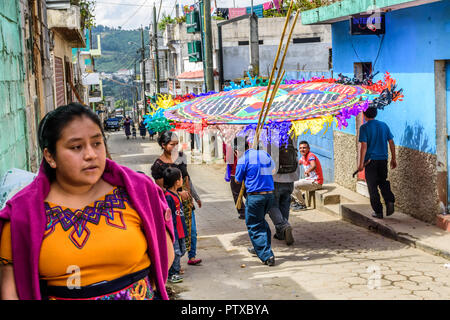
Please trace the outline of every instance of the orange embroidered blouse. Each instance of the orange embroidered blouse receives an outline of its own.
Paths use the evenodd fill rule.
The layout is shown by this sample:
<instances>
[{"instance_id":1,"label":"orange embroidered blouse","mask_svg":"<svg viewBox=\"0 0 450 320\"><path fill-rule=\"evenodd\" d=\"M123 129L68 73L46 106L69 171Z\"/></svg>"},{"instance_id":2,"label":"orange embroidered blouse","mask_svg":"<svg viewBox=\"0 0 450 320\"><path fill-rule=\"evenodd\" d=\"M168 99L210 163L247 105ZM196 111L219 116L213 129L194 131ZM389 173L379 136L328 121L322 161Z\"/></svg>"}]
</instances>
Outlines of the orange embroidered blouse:
<instances>
[{"instance_id":1,"label":"orange embroidered blouse","mask_svg":"<svg viewBox=\"0 0 450 320\"><path fill-rule=\"evenodd\" d=\"M81 280L80 287L103 281L110 281L144 269L150 266L150 259L147 253L147 241L143 231L140 217L130 204L128 195L124 189L115 187L111 192L81 210L76 210L45 202L47 223L40 254L39 267L40 278L47 281L49 286L65 286L72 281L78 272ZM11 244L10 222L4 225L0 243L0 258L5 263L13 263Z\"/></svg>"}]
</instances>

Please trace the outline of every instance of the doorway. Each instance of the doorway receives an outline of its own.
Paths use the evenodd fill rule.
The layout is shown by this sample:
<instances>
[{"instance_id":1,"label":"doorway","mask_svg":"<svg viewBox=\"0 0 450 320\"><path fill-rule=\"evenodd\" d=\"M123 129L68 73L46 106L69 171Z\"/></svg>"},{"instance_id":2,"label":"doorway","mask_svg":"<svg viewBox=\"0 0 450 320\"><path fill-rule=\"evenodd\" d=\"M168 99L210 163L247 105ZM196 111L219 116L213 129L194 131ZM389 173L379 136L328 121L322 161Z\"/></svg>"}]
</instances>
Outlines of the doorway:
<instances>
[{"instance_id":1,"label":"doorway","mask_svg":"<svg viewBox=\"0 0 450 320\"><path fill-rule=\"evenodd\" d=\"M72 74L72 69L71 64L68 60L67 57L64 57L65 76L66 94L66 99L67 103L69 103L73 102L73 94L71 85L73 77Z\"/></svg>"},{"instance_id":2,"label":"doorway","mask_svg":"<svg viewBox=\"0 0 450 320\"><path fill-rule=\"evenodd\" d=\"M354 63L354 77L359 80L362 80L372 74L372 63L368 62L362 62L360 63ZM369 197L369 195L365 178L365 170L357 173L357 183L356 188L357 192L365 196ZM356 125L356 133L357 155L357 159L356 167L358 167L360 159L359 158L359 152L361 145L358 141L359 141L359 131L360 127L364 124L364 117L362 112L355 117Z\"/></svg>"},{"instance_id":3,"label":"doorway","mask_svg":"<svg viewBox=\"0 0 450 320\"><path fill-rule=\"evenodd\" d=\"M450 130L450 60L434 60L435 88L435 103L436 125L436 150L437 190L439 200L440 212L442 214L448 213L450 208L450 177L448 173L448 169L450 162L450 136L449 138Z\"/></svg>"},{"instance_id":4,"label":"doorway","mask_svg":"<svg viewBox=\"0 0 450 320\"><path fill-rule=\"evenodd\" d=\"M445 61L445 93L446 97L445 97L447 120L446 118L447 126L447 133L446 137L447 143L447 212L449 212L450 196L450 177L448 173L448 169L450 165L450 135L449 137L450 131L450 76L450 60L446 60L448 61Z\"/></svg>"}]
</instances>

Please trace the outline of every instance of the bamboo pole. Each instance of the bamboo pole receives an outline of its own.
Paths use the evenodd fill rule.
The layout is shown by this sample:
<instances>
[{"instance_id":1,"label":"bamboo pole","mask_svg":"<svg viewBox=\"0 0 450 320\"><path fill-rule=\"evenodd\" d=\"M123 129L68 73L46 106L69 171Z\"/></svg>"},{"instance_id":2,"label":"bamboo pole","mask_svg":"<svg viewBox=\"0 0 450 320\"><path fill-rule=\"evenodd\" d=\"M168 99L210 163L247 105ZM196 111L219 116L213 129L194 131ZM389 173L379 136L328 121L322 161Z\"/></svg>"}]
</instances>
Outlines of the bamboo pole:
<instances>
[{"instance_id":1,"label":"bamboo pole","mask_svg":"<svg viewBox=\"0 0 450 320\"><path fill-rule=\"evenodd\" d=\"M297 10L288 38L282 60L281 61L278 73L279 74L282 69L284 65L285 60L288 49L292 36L294 30L297 22L300 11L301 10ZM264 124L266 120L268 114L269 108L266 108L264 116L262 123ZM281 80L284 76L284 72L283 75L281 78Z\"/></svg>"},{"instance_id":2,"label":"bamboo pole","mask_svg":"<svg viewBox=\"0 0 450 320\"><path fill-rule=\"evenodd\" d=\"M290 6L288 10L280 41L277 51L277 52L271 72L269 79L268 86L265 96L263 104L259 115L257 129L256 129L258 134L259 130L259 128L261 124L262 117L267 100L270 89L272 85L272 83L273 77L277 68L278 61L283 45L284 37L286 32L293 6L294 0L291 0ZM254 146L255 148L255 143Z\"/></svg>"},{"instance_id":3,"label":"bamboo pole","mask_svg":"<svg viewBox=\"0 0 450 320\"><path fill-rule=\"evenodd\" d=\"M294 22L291 27L289 34L288 40L285 46L283 57L279 68L277 67L278 61L281 51L283 47L283 43L287 28L290 18L292 11L294 0L291 0L288 12L286 18L283 30L277 52L271 72L267 89L265 96L264 102L259 115L258 122L256 130L255 137L253 144L253 148L256 148L259 142L260 133L263 127L270 108L272 104L285 73L285 71L281 72L282 67L283 67L286 55L290 42L298 17L300 10L297 10ZM236 204L236 208L241 209L242 199L245 189L245 183L243 182L238 199ZM272 90L270 100L266 107L266 105L272 83L273 77L277 68L278 70L276 80L274 85L274 89ZM282 75L280 78L280 72Z\"/></svg>"},{"instance_id":4,"label":"bamboo pole","mask_svg":"<svg viewBox=\"0 0 450 320\"><path fill-rule=\"evenodd\" d=\"M268 110L271 106L278 90L283 78L285 74L285 70L284 70L281 75L281 78L279 73L276 80L273 90L271 93L271 97L267 106ZM236 205L236 208L239 210L241 207L242 202L242 198L244 194L245 188L245 184L243 181ZM256 148L259 142L259 135L258 138L255 134L254 144L253 142L253 147ZM264 123L262 123L259 131L259 133L262 127L263 127Z\"/></svg>"}]
</instances>

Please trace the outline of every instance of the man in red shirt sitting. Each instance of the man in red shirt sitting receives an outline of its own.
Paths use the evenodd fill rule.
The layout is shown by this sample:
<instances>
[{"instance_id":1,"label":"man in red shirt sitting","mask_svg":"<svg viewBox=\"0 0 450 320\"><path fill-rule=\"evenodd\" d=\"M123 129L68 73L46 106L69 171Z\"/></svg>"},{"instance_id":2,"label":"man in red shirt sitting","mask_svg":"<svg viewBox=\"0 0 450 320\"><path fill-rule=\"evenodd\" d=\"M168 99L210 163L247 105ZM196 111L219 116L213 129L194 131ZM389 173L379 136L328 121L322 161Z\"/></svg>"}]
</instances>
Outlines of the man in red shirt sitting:
<instances>
[{"instance_id":1,"label":"man in red shirt sitting","mask_svg":"<svg viewBox=\"0 0 450 320\"><path fill-rule=\"evenodd\" d=\"M299 164L303 165L304 170L305 178L294 182L294 194L298 201L299 205L296 209L300 210L304 210L307 208L304 199L302 195L302 191L308 191L317 190L322 188L323 180L323 174L321 165L319 160L317 156L310 152L310 147L307 141L301 141L299 145L299 150L302 156L300 160L299 159Z\"/></svg>"}]
</instances>

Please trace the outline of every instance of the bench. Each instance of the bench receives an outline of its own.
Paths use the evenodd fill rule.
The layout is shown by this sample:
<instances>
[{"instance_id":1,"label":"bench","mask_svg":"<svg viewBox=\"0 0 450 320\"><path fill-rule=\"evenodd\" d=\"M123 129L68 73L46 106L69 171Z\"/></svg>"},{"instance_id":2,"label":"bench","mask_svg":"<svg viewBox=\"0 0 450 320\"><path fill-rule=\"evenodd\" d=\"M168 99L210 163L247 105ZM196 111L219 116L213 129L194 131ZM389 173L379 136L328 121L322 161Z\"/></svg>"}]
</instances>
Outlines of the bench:
<instances>
[{"instance_id":1,"label":"bench","mask_svg":"<svg viewBox=\"0 0 450 320\"><path fill-rule=\"evenodd\" d=\"M307 191L305 192L306 196L306 199L307 207L312 207L314 209L316 208L316 201L315 194L315 190L310 190L312 191ZM312 206L311 205L313 201L314 205Z\"/></svg>"}]
</instances>

